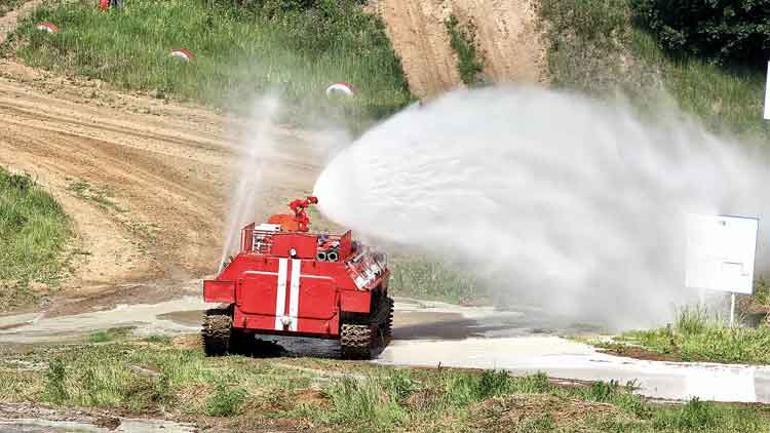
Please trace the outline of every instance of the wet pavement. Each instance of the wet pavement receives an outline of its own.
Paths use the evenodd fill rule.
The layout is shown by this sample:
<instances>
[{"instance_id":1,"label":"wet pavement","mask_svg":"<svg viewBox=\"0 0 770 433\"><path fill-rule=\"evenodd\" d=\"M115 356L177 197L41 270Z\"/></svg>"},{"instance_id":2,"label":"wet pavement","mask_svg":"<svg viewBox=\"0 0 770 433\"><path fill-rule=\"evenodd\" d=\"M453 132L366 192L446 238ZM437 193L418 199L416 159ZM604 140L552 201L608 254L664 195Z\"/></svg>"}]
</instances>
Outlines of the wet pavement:
<instances>
[{"instance_id":1,"label":"wet pavement","mask_svg":"<svg viewBox=\"0 0 770 433\"><path fill-rule=\"evenodd\" d=\"M754 366L636 360L598 352L591 346L559 337L591 329L549 317L541 310L521 308L516 311L498 311L492 308L455 306L447 304L402 299L397 302L392 344L373 362L391 365L505 369L517 374L544 372L553 377L577 380L615 380L621 383L634 382L642 395L666 399L686 399L698 397L704 400L770 403L770 366ZM59 317L45 317L26 315L0 317L0 343L31 344L42 342L63 342L80 339L94 331L120 327L132 327L137 335L194 333L198 331L201 312L206 307L196 295L151 305L121 305L111 310ZM277 340L292 356L340 356L336 342L301 338L285 338Z\"/></svg>"},{"instance_id":2,"label":"wet pavement","mask_svg":"<svg viewBox=\"0 0 770 433\"><path fill-rule=\"evenodd\" d=\"M121 419L120 424L113 429L97 426L91 423L74 421L62 421L39 419L6 419L0 418L0 432L5 433L128 433L191 433L198 432L193 425L161 420L133 419Z\"/></svg>"}]
</instances>

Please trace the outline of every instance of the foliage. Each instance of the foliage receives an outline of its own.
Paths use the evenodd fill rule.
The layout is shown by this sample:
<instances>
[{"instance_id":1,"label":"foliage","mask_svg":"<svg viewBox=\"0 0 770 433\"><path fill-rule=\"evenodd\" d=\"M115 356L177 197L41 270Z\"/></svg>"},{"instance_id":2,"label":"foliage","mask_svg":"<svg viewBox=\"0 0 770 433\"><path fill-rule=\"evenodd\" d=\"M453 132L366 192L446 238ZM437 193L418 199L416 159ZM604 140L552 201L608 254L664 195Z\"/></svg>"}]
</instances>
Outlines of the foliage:
<instances>
[{"instance_id":1,"label":"foliage","mask_svg":"<svg viewBox=\"0 0 770 433\"><path fill-rule=\"evenodd\" d=\"M89 342L96 343L101 343L113 341L121 339L125 339L130 333L130 328L111 328L111 329L96 331L90 334L88 338Z\"/></svg>"},{"instance_id":2,"label":"foliage","mask_svg":"<svg viewBox=\"0 0 770 433\"><path fill-rule=\"evenodd\" d=\"M479 372L447 369L407 369L316 359L249 359L241 357L205 358L200 350L181 349L176 344L121 341L107 344L57 347L38 347L25 354L0 354L0 381L6 385L0 389L3 401L45 401L54 405L111 408L127 416L161 411L171 418L194 418L204 423L200 428L206 431L208 421L199 414L220 418L212 423L219 428L231 430L278 421L292 430L359 432L381 431L450 432L485 431L526 432L565 431L671 433L701 431L732 433L748 431L764 431L770 418L770 411L760 407L710 403L693 400L686 404L663 404L649 401L632 393L633 386L599 382L585 386L561 386L552 384L544 374L519 377L497 370ZM48 365L48 369L16 370L5 366L36 365Z\"/></svg>"},{"instance_id":3,"label":"foliage","mask_svg":"<svg viewBox=\"0 0 770 433\"><path fill-rule=\"evenodd\" d=\"M12 174L0 169L0 311L34 302L41 293L30 289L30 283L40 283L50 286L55 286L63 274L65 261L64 252L65 245L71 234L70 222L58 202L45 191L28 174Z\"/></svg>"},{"instance_id":4,"label":"foliage","mask_svg":"<svg viewBox=\"0 0 770 433\"><path fill-rule=\"evenodd\" d=\"M400 256L392 258L390 265L392 272L389 289L395 296L405 296L428 300L440 300L448 302L468 304L478 304L486 301L487 295L480 281L470 273L448 263L444 263L419 256Z\"/></svg>"},{"instance_id":5,"label":"foliage","mask_svg":"<svg viewBox=\"0 0 770 433\"><path fill-rule=\"evenodd\" d=\"M687 55L674 58L667 55L648 31L633 24L633 14L628 0L542 0L539 11L546 24L544 30L549 41L548 66L552 82L557 86L585 91L605 97L615 98L619 93L630 98L638 108L653 111L671 96L682 109L698 116L712 131L764 139L770 137L770 125L761 118L765 78L762 71L736 67L726 68Z\"/></svg>"},{"instance_id":6,"label":"foliage","mask_svg":"<svg viewBox=\"0 0 770 433\"><path fill-rule=\"evenodd\" d=\"M276 1L253 2L243 7L217 3L209 4L196 0L133 0L122 9L101 13L90 0L45 4L22 23L14 37L18 55L28 64L66 74L78 74L107 81L123 88L147 91L160 98L171 97L196 100L217 106L247 111L254 97L268 93L277 94L292 106L288 117L297 121L312 121L299 118L299 113L335 114L341 119L361 120L385 116L402 107L411 100L398 58L393 52L381 21L375 16L365 13L353 1L318 2L319 6L308 8L289 7ZM353 82L358 92L355 98L341 98L331 101L323 94L326 86L339 81ZM54 35L36 31L33 24L44 20L56 23L62 31ZM171 49L183 47L193 52L196 58L190 62L179 61L169 55Z\"/></svg>"},{"instance_id":7,"label":"foliage","mask_svg":"<svg viewBox=\"0 0 770 433\"><path fill-rule=\"evenodd\" d=\"M743 0L739 1L717 0L692 0L688 1L652 0L632 0L632 4L640 22L650 29L664 48L670 52L678 54L693 55L723 63L733 62L745 64L764 69L766 62L770 56L770 0Z\"/></svg>"},{"instance_id":8,"label":"foliage","mask_svg":"<svg viewBox=\"0 0 770 433\"><path fill-rule=\"evenodd\" d=\"M753 299L756 303L770 307L770 283L764 278L759 278L755 283L754 291L753 295Z\"/></svg>"},{"instance_id":9,"label":"foliage","mask_svg":"<svg viewBox=\"0 0 770 433\"><path fill-rule=\"evenodd\" d=\"M622 334L615 342L624 345L637 345L657 353L668 355L687 361L703 361L735 363L770 364L770 352L766 349L770 343L770 328L766 327L757 328L727 327L722 320L700 307L682 309L676 321L672 326L651 330L633 331ZM620 349L610 344L608 348L616 350Z\"/></svg>"},{"instance_id":10,"label":"foliage","mask_svg":"<svg viewBox=\"0 0 770 433\"><path fill-rule=\"evenodd\" d=\"M457 55L458 59L457 67L462 81L467 85L473 85L479 83L481 74L484 66L476 47L476 30L472 23L462 27L456 16L452 15L445 21L445 25L450 36L450 44Z\"/></svg>"},{"instance_id":11,"label":"foliage","mask_svg":"<svg viewBox=\"0 0 770 433\"><path fill-rule=\"evenodd\" d=\"M218 383L214 391L209 398L206 407L206 413L208 416L223 417L233 416L239 413L247 396L246 390L240 387L231 387L224 383Z\"/></svg>"}]
</instances>

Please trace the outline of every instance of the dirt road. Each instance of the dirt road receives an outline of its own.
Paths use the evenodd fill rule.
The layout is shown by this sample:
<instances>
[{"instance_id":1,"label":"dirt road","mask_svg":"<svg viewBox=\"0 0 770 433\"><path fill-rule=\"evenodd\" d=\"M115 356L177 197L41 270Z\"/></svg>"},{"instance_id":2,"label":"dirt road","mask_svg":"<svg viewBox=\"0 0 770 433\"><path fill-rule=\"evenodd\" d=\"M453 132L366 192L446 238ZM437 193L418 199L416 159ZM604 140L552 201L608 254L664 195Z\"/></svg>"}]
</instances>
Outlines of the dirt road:
<instances>
[{"instance_id":1,"label":"dirt road","mask_svg":"<svg viewBox=\"0 0 770 433\"><path fill-rule=\"evenodd\" d=\"M173 295L177 285L213 272L220 254L224 238L223 220L227 212L227 196L237 168L239 155L245 146L259 144L237 139L248 129L248 119L230 119L199 107L177 104L149 96L131 95L112 90L98 81L57 77L6 60L0 66L0 166L30 173L51 191L72 218L77 234L75 249L77 272L64 286L70 294L116 297L115 302L147 299L152 294ZM275 186L268 197L263 197L263 209L278 209L285 200L297 193L310 189L318 167L310 159L308 149L312 140L298 132L290 132L276 127L272 133L282 145L279 153L266 156L270 172L265 174L267 183Z\"/></svg>"},{"instance_id":2,"label":"dirt road","mask_svg":"<svg viewBox=\"0 0 770 433\"><path fill-rule=\"evenodd\" d=\"M402 63L411 91L419 97L431 97L461 85L457 64L457 57L451 46L445 22L450 15L455 15L463 26L475 28L477 46L484 65L483 71L487 79L496 82L514 82L537 83L546 81L545 43L538 25L533 0L419 0L378 0L372 4L372 9L383 18L390 40Z\"/></svg>"}]
</instances>

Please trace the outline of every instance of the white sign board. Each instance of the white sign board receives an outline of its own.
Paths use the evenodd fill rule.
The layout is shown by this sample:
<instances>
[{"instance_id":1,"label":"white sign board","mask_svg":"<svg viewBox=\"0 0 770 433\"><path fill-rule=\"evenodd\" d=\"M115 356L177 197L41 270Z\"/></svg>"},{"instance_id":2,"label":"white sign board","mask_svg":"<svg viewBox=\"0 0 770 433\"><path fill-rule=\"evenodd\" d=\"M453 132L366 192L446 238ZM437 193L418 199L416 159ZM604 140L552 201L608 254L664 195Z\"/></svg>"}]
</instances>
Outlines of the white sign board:
<instances>
[{"instance_id":1,"label":"white sign board","mask_svg":"<svg viewBox=\"0 0 770 433\"><path fill-rule=\"evenodd\" d=\"M767 79L765 99L764 112L764 119L770 120L770 62L768 62L768 66Z\"/></svg>"},{"instance_id":2,"label":"white sign board","mask_svg":"<svg viewBox=\"0 0 770 433\"><path fill-rule=\"evenodd\" d=\"M687 219L687 241L685 285L690 288L706 289L747 294L753 293L753 277L758 228L758 220L754 218L718 216L689 215Z\"/></svg>"}]
</instances>

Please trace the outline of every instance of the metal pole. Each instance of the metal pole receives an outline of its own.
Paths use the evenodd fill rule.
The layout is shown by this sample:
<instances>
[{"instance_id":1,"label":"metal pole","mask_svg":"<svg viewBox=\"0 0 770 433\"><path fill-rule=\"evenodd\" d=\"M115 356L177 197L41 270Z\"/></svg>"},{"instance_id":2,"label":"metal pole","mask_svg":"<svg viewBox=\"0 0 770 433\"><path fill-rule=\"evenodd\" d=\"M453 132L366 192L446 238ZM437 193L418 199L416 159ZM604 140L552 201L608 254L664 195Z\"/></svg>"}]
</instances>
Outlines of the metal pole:
<instances>
[{"instance_id":1,"label":"metal pole","mask_svg":"<svg viewBox=\"0 0 770 433\"><path fill-rule=\"evenodd\" d=\"M735 309L736 298L736 294L732 292L731 297L731 301L730 322L730 327L734 327Z\"/></svg>"}]
</instances>

